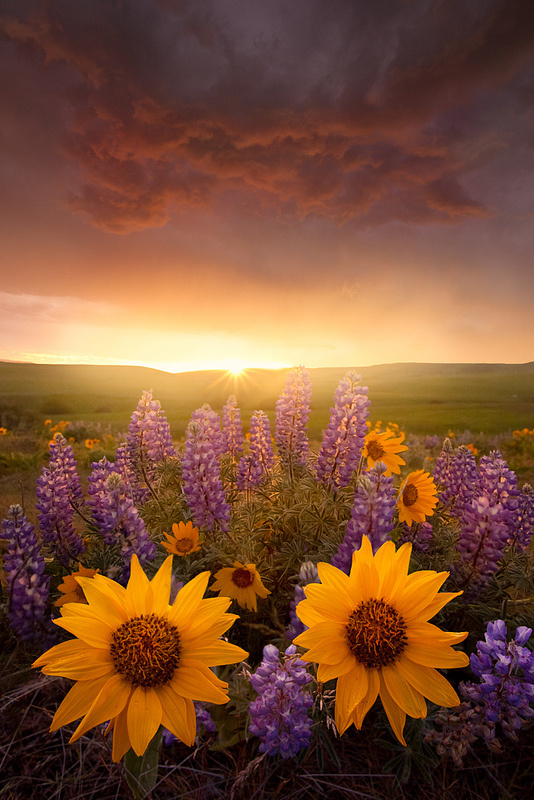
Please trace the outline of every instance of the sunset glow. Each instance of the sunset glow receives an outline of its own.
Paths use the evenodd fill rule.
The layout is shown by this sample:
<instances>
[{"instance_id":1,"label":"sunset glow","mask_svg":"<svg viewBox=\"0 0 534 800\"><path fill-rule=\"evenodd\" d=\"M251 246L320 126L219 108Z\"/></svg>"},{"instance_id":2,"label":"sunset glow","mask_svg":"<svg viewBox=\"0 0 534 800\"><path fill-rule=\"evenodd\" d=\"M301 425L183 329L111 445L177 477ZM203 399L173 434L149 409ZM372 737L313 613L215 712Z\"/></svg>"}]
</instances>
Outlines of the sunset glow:
<instances>
[{"instance_id":1,"label":"sunset glow","mask_svg":"<svg viewBox=\"0 0 534 800\"><path fill-rule=\"evenodd\" d=\"M150 0L122 4L11 2L0 19L1 117L2 280L0 295L0 359L55 363L140 364L170 371L220 369L239 375L245 367L344 366L413 361L526 362L534 354L532 173L534 168L528 91L534 54L528 2L474 4L427 2L378 4L307 2L252 4L243 0L210 0L201 4L164 4Z\"/></svg>"}]
</instances>

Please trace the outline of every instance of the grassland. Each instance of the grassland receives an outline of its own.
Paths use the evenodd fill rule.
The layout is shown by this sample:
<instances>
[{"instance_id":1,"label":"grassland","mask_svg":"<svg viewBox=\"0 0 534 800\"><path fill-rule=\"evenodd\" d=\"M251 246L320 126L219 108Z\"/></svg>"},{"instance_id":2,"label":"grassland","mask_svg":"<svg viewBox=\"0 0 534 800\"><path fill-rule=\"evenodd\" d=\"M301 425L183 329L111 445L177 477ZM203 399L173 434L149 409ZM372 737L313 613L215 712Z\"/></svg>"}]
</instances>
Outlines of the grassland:
<instances>
[{"instance_id":1,"label":"grassland","mask_svg":"<svg viewBox=\"0 0 534 800\"><path fill-rule=\"evenodd\" d=\"M25 426L42 425L44 418L82 420L110 425L116 430L124 430L143 389L152 389L167 415L174 437L181 438L193 409L206 402L219 412L230 394L235 394L246 422L255 409L263 409L273 420L276 400L283 388L286 370L248 370L239 378L218 370L172 374L144 367L67 365L42 365L0 362L0 426L9 427L10 418L18 418ZM371 403L371 419L396 422L403 429L414 433L445 435L449 430L491 434L507 432L517 428L534 427L534 361L526 364L392 364L355 368L362 376L362 383L368 386ZM346 368L310 369L313 391L309 433L311 439L318 439L327 424L334 391Z\"/></svg>"}]
</instances>

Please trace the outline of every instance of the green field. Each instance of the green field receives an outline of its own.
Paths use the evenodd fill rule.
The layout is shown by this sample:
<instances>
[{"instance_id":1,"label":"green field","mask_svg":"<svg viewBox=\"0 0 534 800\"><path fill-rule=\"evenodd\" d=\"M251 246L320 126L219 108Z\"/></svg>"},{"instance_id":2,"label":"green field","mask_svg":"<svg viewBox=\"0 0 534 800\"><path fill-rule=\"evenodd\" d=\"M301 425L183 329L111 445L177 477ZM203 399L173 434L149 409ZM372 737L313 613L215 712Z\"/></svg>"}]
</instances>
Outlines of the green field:
<instances>
[{"instance_id":1,"label":"green field","mask_svg":"<svg viewBox=\"0 0 534 800\"><path fill-rule=\"evenodd\" d=\"M283 388L287 371L251 369L238 379L220 370L172 374L144 367L68 365L46 365L0 362L0 425L11 427L8 422L17 416L30 426L41 425L45 418L79 420L109 424L116 430L124 430L143 390L152 389L167 415L174 437L181 438L193 410L206 402L219 412L230 394L235 393L246 423L255 409L263 409L273 421L276 400ZM518 428L534 428L534 361L526 364L392 364L355 368L369 389L371 419L396 422L402 429L415 433L445 435L449 430L494 433L502 433ZM318 439L328 422L329 411L336 386L347 370L341 367L309 369L313 390L309 433L311 439Z\"/></svg>"}]
</instances>

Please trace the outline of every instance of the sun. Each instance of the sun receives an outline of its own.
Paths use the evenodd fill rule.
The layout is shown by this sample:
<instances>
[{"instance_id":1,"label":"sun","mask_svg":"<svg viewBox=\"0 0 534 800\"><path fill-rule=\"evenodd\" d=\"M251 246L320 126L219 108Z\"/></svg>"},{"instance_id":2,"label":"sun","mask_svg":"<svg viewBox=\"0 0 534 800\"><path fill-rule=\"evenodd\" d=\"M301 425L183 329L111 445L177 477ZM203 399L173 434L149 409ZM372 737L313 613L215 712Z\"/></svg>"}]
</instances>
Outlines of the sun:
<instances>
[{"instance_id":1,"label":"sun","mask_svg":"<svg viewBox=\"0 0 534 800\"><path fill-rule=\"evenodd\" d=\"M239 359L231 359L227 365L226 370L231 376L236 377L240 376L244 373L246 365L245 362Z\"/></svg>"}]
</instances>

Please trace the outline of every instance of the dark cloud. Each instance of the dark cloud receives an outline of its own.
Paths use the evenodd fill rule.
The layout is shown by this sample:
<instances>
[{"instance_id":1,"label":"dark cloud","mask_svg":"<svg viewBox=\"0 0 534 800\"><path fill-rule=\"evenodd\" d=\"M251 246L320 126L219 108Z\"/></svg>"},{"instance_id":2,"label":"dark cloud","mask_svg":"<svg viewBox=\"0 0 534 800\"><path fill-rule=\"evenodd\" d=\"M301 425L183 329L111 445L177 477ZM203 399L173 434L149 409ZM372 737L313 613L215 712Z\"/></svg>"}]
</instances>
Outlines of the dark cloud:
<instances>
[{"instance_id":1,"label":"dark cloud","mask_svg":"<svg viewBox=\"0 0 534 800\"><path fill-rule=\"evenodd\" d=\"M350 0L277 0L268 4L251 0L219 0L210 2L138 0L117 3L75 0L5 3L2 25L3 37L49 69L48 89L55 103L60 92L66 119L59 141L63 151L80 168L80 180L66 198L72 209L88 214L95 225L119 233L163 225L182 207L221 207L246 194L261 212L299 220L309 215L367 226L395 220L418 223L447 223L494 214L491 200L470 194L463 177L476 165L488 124L498 120L502 98L514 92L517 102L514 128L523 117L533 89L524 76L534 53L534 4L529 0L393 0L361 4ZM499 124L500 147L505 147L508 130ZM484 124L476 110L484 97Z\"/></svg>"}]
</instances>

